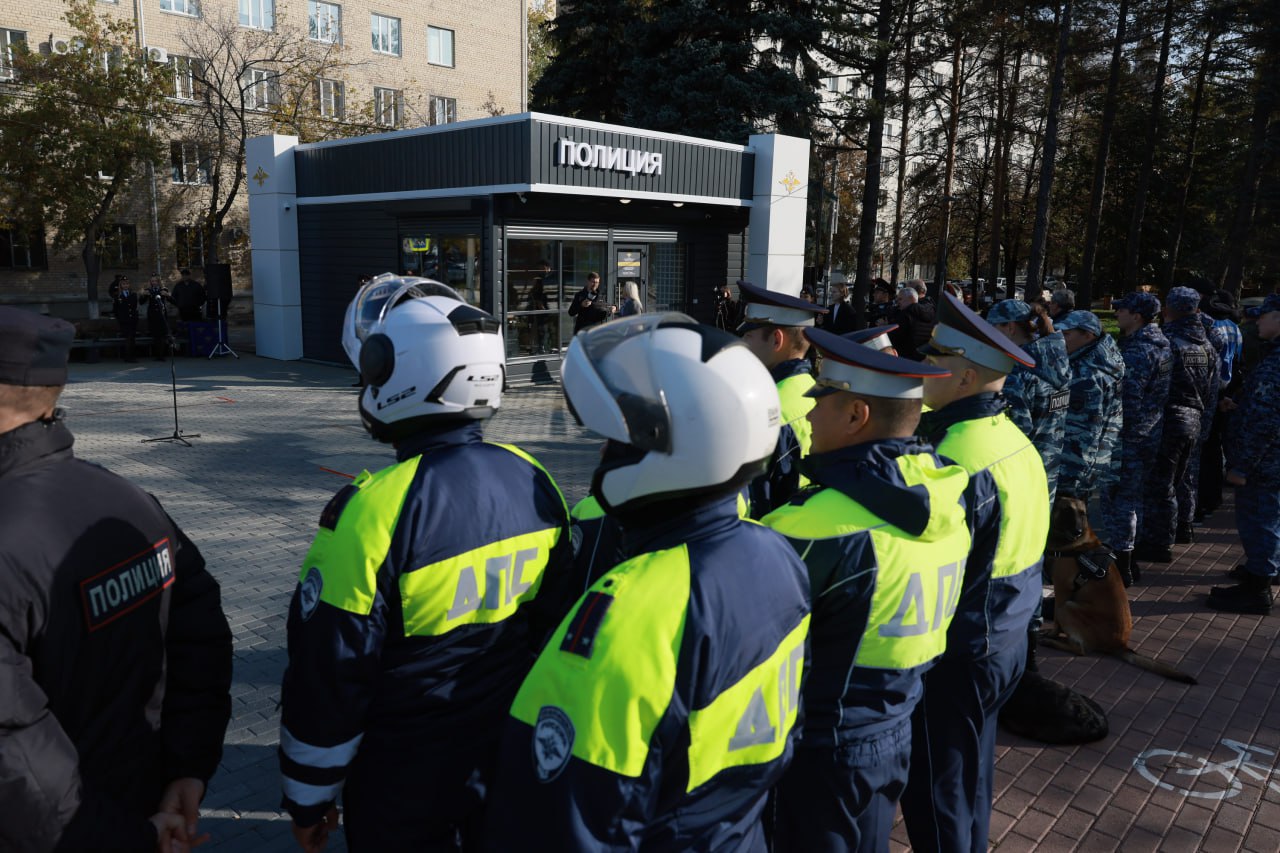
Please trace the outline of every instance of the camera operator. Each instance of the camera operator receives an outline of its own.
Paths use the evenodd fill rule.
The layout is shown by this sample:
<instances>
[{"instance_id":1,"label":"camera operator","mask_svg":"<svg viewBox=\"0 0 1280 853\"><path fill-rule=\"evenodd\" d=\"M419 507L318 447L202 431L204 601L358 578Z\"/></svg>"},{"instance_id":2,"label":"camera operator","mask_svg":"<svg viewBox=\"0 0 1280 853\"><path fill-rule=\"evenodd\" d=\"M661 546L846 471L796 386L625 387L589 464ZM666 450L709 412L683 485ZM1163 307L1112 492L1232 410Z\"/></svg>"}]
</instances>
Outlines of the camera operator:
<instances>
[{"instance_id":1,"label":"camera operator","mask_svg":"<svg viewBox=\"0 0 1280 853\"><path fill-rule=\"evenodd\" d=\"M156 361L164 361L169 351L171 336L166 307L166 302L172 301L169 290L162 284L158 275L151 275L146 291L142 295L139 301L146 306L148 329L151 339L152 353Z\"/></svg>"},{"instance_id":2,"label":"camera operator","mask_svg":"<svg viewBox=\"0 0 1280 853\"><path fill-rule=\"evenodd\" d=\"M715 327L734 333L741 320L741 303L733 298L732 292L727 284L722 284L714 288L715 308Z\"/></svg>"}]
</instances>

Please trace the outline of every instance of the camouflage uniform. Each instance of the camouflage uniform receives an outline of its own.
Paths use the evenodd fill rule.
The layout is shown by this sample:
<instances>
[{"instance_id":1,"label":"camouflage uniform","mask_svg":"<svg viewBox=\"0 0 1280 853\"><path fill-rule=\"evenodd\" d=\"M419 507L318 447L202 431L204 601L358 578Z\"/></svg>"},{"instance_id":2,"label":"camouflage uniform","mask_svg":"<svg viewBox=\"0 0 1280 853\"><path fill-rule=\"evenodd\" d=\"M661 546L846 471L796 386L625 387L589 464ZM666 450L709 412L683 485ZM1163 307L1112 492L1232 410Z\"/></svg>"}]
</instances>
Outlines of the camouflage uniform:
<instances>
[{"instance_id":1,"label":"camouflage uniform","mask_svg":"<svg viewBox=\"0 0 1280 853\"><path fill-rule=\"evenodd\" d=\"M1059 486L1063 493L1087 500L1095 489L1106 490L1114 484L1119 468L1119 459L1115 452L1122 424L1122 386L1126 366L1120 351L1108 334L1070 354L1071 378L1070 403L1066 418L1065 435L1059 469Z\"/></svg>"},{"instance_id":2,"label":"camouflage uniform","mask_svg":"<svg viewBox=\"0 0 1280 853\"><path fill-rule=\"evenodd\" d=\"M1170 343L1173 355L1169 395L1165 410L1160 448L1147 481L1139 547L1167 548L1174 543L1176 522L1190 523L1194 513L1195 485L1186 483L1189 476L1188 465L1216 405L1219 372L1217 355L1209 343L1199 316L1192 314L1167 323L1164 332Z\"/></svg>"},{"instance_id":3,"label":"camouflage uniform","mask_svg":"<svg viewBox=\"0 0 1280 853\"><path fill-rule=\"evenodd\" d=\"M1071 368L1063 337L1056 333L1039 337L1024 347L1025 352L1035 358L1036 366L1030 369L1018 363L1006 380L1003 391L1009 406L1008 415L1030 440L1040 454L1047 474L1050 504L1054 501L1059 475L1059 457L1062 453L1071 379Z\"/></svg>"},{"instance_id":4,"label":"camouflage uniform","mask_svg":"<svg viewBox=\"0 0 1280 853\"><path fill-rule=\"evenodd\" d=\"M1214 323L1210 315L1202 313L1199 317L1204 328L1204 334L1217 359L1214 363L1217 367L1217 381L1213 390L1213 405L1207 406L1201 419L1201 433L1187 465L1187 474L1178 485L1178 520L1180 524L1192 522L1199 500L1199 471L1204 454L1204 447L1213 428L1213 416L1217 411L1217 401L1224 385L1222 381L1222 354L1231 343L1225 328Z\"/></svg>"},{"instance_id":5,"label":"camouflage uniform","mask_svg":"<svg viewBox=\"0 0 1280 853\"><path fill-rule=\"evenodd\" d=\"M1135 332L1122 338L1119 347L1125 367L1121 390L1123 417L1117 454L1119 458L1118 477L1102 494L1103 536L1108 545L1118 551L1131 551L1134 546L1143 501L1145 472L1160 447L1162 421L1169 391L1172 363L1171 345L1158 325L1150 321Z\"/></svg>"},{"instance_id":6,"label":"camouflage uniform","mask_svg":"<svg viewBox=\"0 0 1280 853\"><path fill-rule=\"evenodd\" d=\"M1246 556L1246 571L1255 575L1274 576L1280 573L1280 347L1271 346L1254 369L1246 375L1241 391L1236 398L1240 407L1233 412L1229 421L1225 446L1228 470L1245 476L1245 485L1237 488L1236 502L1237 524ZM1262 307L1280 311L1280 297L1273 297Z\"/></svg>"}]
</instances>

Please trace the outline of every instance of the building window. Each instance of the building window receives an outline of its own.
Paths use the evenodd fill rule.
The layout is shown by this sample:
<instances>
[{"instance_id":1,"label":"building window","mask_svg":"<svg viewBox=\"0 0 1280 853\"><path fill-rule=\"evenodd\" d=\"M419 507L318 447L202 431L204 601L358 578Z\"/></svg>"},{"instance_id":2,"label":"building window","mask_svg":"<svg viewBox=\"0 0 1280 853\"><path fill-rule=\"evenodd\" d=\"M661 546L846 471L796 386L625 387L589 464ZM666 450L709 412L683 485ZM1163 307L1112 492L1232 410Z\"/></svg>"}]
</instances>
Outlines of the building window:
<instances>
[{"instance_id":1,"label":"building window","mask_svg":"<svg viewBox=\"0 0 1280 853\"><path fill-rule=\"evenodd\" d=\"M450 67L454 67L454 31L438 27L428 26L428 62L432 64Z\"/></svg>"},{"instance_id":2,"label":"building window","mask_svg":"<svg viewBox=\"0 0 1280 853\"><path fill-rule=\"evenodd\" d=\"M309 22L309 37L313 40L336 44L341 42L341 9L338 4L316 0L309 0L308 4Z\"/></svg>"},{"instance_id":3,"label":"building window","mask_svg":"<svg viewBox=\"0 0 1280 853\"><path fill-rule=\"evenodd\" d=\"M210 183L210 156L208 150L193 142L173 141L171 147L172 179L174 183L203 185Z\"/></svg>"},{"instance_id":4,"label":"building window","mask_svg":"<svg viewBox=\"0 0 1280 853\"><path fill-rule=\"evenodd\" d=\"M399 56L401 52L400 19L373 14L371 14L372 48L374 52Z\"/></svg>"},{"instance_id":5,"label":"building window","mask_svg":"<svg viewBox=\"0 0 1280 853\"><path fill-rule=\"evenodd\" d=\"M250 68L241 79L241 84L245 108L252 110L266 110L277 106L280 102L278 79L278 74L272 70L257 68Z\"/></svg>"},{"instance_id":6,"label":"building window","mask_svg":"<svg viewBox=\"0 0 1280 853\"><path fill-rule=\"evenodd\" d=\"M344 116L344 87L342 82L328 79L318 79L316 83L316 92L318 112L324 117L341 120Z\"/></svg>"},{"instance_id":7,"label":"building window","mask_svg":"<svg viewBox=\"0 0 1280 853\"><path fill-rule=\"evenodd\" d=\"M885 233L885 225L883 222L877 221L875 227L875 238L883 238Z\"/></svg>"},{"instance_id":8,"label":"building window","mask_svg":"<svg viewBox=\"0 0 1280 853\"><path fill-rule=\"evenodd\" d=\"M201 93L200 80L203 71L200 61L191 57L172 55L169 59L173 81L171 93L171 97L183 100L195 100Z\"/></svg>"},{"instance_id":9,"label":"building window","mask_svg":"<svg viewBox=\"0 0 1280 853\"><path fill-rule=\"evenodd\" d=\"M0 29L0 79L12 79L14 75L13 59L16 51L25 48L26 42L26 32L8 29Z\"/></svg>"},{"instance_id":10,"label":"building window","mask_svg":"<svg viewBox=\"0 0 1280 853\"><path fill-rule=\"evenodd\" d=\"M374 112L375 122L381 127L395 128L401 125L403 118L403 93L399 90L374 87Z\"/></svg>"},{"instance_id":11,"label":"building window","mask_svg":"<svg viewBox=\"0 0 1280 853\"><path fill-rule=\"evenodd\" d=\"M431 124L438 125L452 123L457 121L457 99L438 96L431 96L430 101Z\"/></svg>"},{"instance_id":12,"label":"building window","mask_svg":"<svg viewBox=\"0 0 1280 853\"><path fill-rule=\"evenodd\" d=\"M127 269L137 269L138 263L137 238L136 225L115 223L104 228L99 241L100 260L104 268Z\"/></svg>"},{"instance_id":13,"label":"building window","mask_svg":"<svg viewBox=\"0 0 1280 853\"><path fill-rule=\"evenodd\" d=\"M43 231L39 229L29 230L18 228L0 228L0 269L42 269L47 267L47 257Z\"/></svg>"},{"instance_id":14,"label":"building window","mask_svg":"<svg viewBox=\"0 0 1280 853\"><path fill-rule=\"evenodd\" d=\"M274 30L274 0L239 0L239 21L242 26L266 30Z\"/></svg>"},{"instance_id":15,"label":"building window","mask_svg":"<svg viewBox=\"0 0 1280 853\"><path fill-rule=\"evenodd\" d=\"M203 266L204 248L203 229L199 226L177 226L175 230L176 265L179 269L189 267L194 268Z\"/></svg>"},{"instance_id":16,"label":"building window","mask_svg":"<svg viewBox=\"0 0 1280 853\"><path fill-rule=\"evenodd\" d=\"M160 0L160 10L191 16L199 16L200 13L198 0Z\"/></svg>"}]
</instances>

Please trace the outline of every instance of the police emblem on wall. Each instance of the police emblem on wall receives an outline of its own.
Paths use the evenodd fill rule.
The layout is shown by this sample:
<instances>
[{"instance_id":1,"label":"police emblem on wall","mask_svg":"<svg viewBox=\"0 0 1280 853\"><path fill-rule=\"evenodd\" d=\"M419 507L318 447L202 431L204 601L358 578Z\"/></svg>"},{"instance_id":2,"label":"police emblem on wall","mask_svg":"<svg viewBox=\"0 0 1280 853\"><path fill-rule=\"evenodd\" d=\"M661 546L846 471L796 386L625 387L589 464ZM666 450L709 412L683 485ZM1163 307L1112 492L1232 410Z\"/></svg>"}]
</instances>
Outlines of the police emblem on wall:
<instances>
[{"instance_id":1,"label":"police emblem on wall","mask_svg":"<svg viewBox=\"0 0 1280 853\"><path fill-rule=\"evenodd\" d=\"M323 579L318 568L312 567L308 572L306 577L300 587L299 598L300 616L305 621L309 620L314 613L319 604L323 585Z\"/></svg>"},{"instance_id":2,"label":"police emblem on wall","mask_svg":"<svg viewBox=\"0 0 1280 853\"><path fill-rule=\"evenodd\" d=\"M558 707L548 705L541 708L539 712L532 745L534 765L538 781L545 783L552 781L560 775L570 758L575 737L575 731L572 721L564 711Z\"/></svg>"}]
</instances>

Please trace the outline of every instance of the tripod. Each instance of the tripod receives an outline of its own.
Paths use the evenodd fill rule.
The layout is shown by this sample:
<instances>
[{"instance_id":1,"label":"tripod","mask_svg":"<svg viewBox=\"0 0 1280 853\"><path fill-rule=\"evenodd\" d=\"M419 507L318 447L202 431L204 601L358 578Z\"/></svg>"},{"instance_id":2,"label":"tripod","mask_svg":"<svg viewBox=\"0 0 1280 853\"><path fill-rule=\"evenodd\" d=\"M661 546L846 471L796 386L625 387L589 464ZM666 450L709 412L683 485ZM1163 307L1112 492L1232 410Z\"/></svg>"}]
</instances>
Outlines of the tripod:
<instances>
[{"instance_id":1,"label":"tripod","mask_svg":"<svg viewBox=\"0 0 1280 853\"><path fill-rule=\"evenodd\" d=\"M168 339L169 357L169 363L171 375L171 389L173 402L174 428L172 435L145 439L141 443L168 441L178 442L189 447L193 446L187 439L200 437L200 434L185 434L180 431L178 423L178 412L176 388L176 372L173 355L176 343L171 335Z\"/></svg>"},{"instance_id":2,"label":"tripod","mask_svg":"<svg viewBox=\"0 0 1280 853\"><path fill-rule=\"evenodd\" d=\"M218 340L214 348L210 352L207 358L230 354L238 360L239 356L228 344L226 340L226 319L221 306L221 299L215 300L215 321L217 325Z\"/></svg>"}]
</instances>

